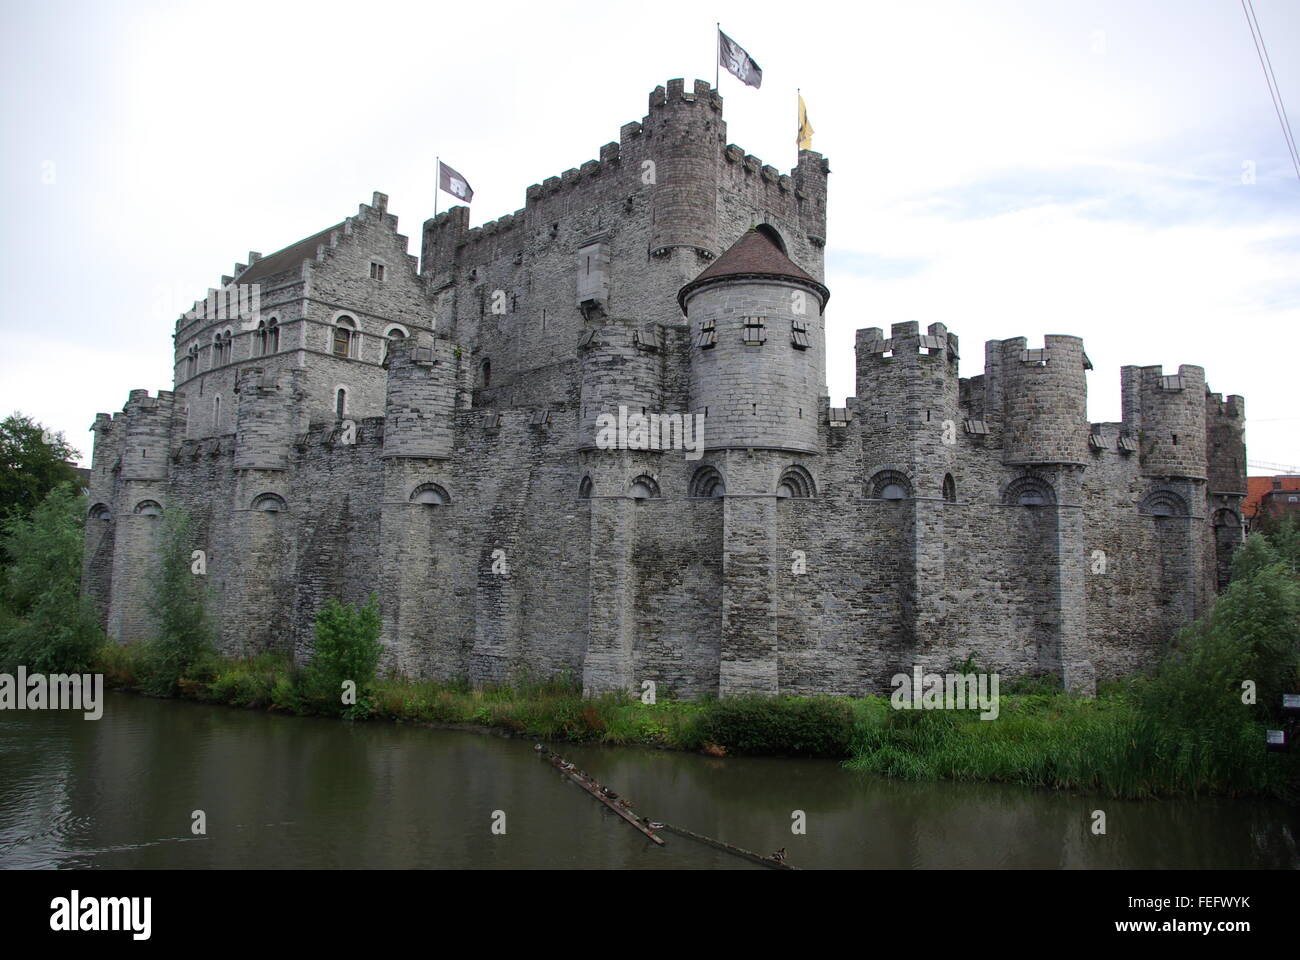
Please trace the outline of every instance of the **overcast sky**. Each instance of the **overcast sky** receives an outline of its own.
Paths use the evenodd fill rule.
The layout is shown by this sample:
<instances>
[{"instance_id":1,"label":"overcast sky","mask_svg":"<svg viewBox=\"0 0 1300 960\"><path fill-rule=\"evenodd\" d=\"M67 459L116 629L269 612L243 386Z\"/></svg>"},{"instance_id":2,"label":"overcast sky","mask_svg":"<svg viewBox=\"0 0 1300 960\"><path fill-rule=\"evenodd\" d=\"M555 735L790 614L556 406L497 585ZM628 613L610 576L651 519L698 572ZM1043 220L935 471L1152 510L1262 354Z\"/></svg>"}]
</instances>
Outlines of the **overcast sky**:
<instances>
[{"instance_id":1,"label":"overcast sky","mask_svg":"<svg viewBox=\"0 0 1300 960\"><path fill-rule=\"evenodd\" d=\"M5 348L0 354L0 416L17 409L64 433L88 462L94 413L121 409L131 388L171 389L171 335L176 318L253 249L267 254L352 215L374 190L386 192L416 255L421 222L432 213L435 154L465 173L475 189L473 225L524 207L524 188L595 157L623 123L643 118L649 91L673 77L714 79L714 20L763 66L761 91L722 75L729 140L785 172L795 163L796 87L802 87L819 149L831 162L827 259L829 384L834 405L853 393L853 330L903 321L943 322L962 339L962 376L982 372L984 340L1060 333L1081 335L1096 369L1089 376L1089 419L1119 420L1121 364L1203 365L1213 391L1247 396L1249 460L1299 466L1300 192L1240 2L930 2L834 4L508 3L69 2L0 3L3 219L0 232ZM1300 2L1255 0L1255 7L1292 122L1300 129Z\"/></svg>"}]
</instances>

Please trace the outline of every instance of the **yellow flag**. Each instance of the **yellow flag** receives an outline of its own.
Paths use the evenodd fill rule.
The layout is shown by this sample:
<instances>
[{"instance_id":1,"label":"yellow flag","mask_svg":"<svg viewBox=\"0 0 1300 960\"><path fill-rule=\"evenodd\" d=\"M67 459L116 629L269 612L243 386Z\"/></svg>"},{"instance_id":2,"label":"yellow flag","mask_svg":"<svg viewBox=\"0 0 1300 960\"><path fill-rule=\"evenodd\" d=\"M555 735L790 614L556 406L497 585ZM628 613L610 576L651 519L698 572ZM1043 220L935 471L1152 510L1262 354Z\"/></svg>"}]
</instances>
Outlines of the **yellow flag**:
<instances>
[{"instance_id":1,"label":"yellow flag","mask_svg":"<svg viewBox=\"0 0 1300 960\"><path fill-rule=\"evenodd\" d=\"M805 104L800 94L798 99L799 113L799 125L797 141L799 149L804 150L812 150L812 145L811 137L814 131L809 122Z\"/></svg>"}]
</instances>

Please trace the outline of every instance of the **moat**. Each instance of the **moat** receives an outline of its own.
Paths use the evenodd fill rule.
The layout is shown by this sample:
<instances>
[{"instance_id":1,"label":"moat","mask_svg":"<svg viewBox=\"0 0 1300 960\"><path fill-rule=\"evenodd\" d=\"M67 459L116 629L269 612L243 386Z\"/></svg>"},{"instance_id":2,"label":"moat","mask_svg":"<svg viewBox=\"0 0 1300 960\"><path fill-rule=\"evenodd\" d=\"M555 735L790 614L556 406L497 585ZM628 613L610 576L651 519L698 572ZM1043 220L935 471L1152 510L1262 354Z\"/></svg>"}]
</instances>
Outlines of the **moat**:
<instances>
[{"instance_id":1,"label":"moat","mask_svg":"<svg viewBox=\"0 0 1300 960\"><path fill-rule=\"evenodd\" d=\"M663 849L654 846L537 758L531 742L469 732L374 723L352 724L110 694L101 720L90 722L73 713L0 712L0 868L762 868L688 840L669 836ZM708 757L664 751L555 744L556 750L634 801L638 812L765 854L784 846L793 865L810 868L1300 868L1300 811L1280 803L1206 799L1139 803L997 785L898 783L848 772L832 761ZM207 836L191 835L191 815L197 809L206 814ZM1107 835L1091 834L1092 810L1106 811ZM807 835L791 836L791 813L807 813ZM492 834L493 811L505 811L506 833Z\"/></svg>"}]
</instances>

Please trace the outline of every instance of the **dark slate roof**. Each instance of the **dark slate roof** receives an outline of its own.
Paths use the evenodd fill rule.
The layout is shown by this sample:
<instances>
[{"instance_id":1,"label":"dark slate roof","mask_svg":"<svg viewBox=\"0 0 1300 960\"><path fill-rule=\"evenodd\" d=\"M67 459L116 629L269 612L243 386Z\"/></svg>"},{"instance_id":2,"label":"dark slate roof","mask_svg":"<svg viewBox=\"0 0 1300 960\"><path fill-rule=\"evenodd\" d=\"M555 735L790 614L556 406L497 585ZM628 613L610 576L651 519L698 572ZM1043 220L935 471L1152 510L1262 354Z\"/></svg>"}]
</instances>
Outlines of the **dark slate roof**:
<instances>
[{"instance_id":1,"label":"dark slate roof","mask_svg":"<svg viewBox=\"0 0 1300 960\"><path fill-rule=\"evenodd\" d=\"M270 255L260 258L236 278L237 283L251 283L273 275L298 267L306 260L314 258L318 248L322 243L328 245L330 233L342 230L344 223L339 223Z\"/></svg>"},{"instance_id":2,"label":"dark slate roof","mask_svg":"<svg viewBox=\"0 0 1300 960\"><path fill-rule=\"evenodd\" d=\"M828 289L799 267L764 233L752 227L715 261L681 289L677 298L684 312L686 297L698 288L729 279L764 278L777 278L792 281L808 287L818 294L823 306L829 298Z\"/></svg>"}]
</instances>

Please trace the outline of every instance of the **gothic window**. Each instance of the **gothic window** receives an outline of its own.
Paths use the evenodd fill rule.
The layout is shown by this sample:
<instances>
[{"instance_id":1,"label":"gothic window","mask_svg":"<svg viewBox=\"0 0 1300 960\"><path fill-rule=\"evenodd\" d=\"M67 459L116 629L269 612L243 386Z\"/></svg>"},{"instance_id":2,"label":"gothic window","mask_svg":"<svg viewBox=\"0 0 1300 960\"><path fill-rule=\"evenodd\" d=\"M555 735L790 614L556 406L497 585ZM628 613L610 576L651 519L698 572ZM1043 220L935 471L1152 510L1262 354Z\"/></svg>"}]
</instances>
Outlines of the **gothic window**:
<instances>
[{"instance_id":1,"label":"gothic window","mask_svg":"<svg viewBox=\"0 0 1300 960\"><path fill-rule=\"evenodd\" d=\"M641 475L632 482L630 489L630 493L633 498L638 500L659 498L660 494L657 482L647 475Z\"/></svg>"},{"instance_id":2,"label":"gothic window","mask_svg":"<svg viewBox=\"0 0 1300 960\"><path fill-rule=\"evenodd\" d=\"M951 474L946 474L943 481L942 488L942 496L945 502L956 503L956 495L955 482Z\"/></svg>"},{"instance_id":3,"label":"gothic window","mask_svg":"<svg viewBox=\"0 0 1300 960\"><path fill-rule=\"evenodd\" d=\"M584 476L580 484L578 494L580 498L587 499L591 498L594 486L590 476Z\"/></svg>"},{"instance_id":4,"label":"gothic window","mask_svg":"<svg viewBox=\"0 0 1300 960\"><path fill-rule=\"evenodd\" d=\"M1186 501L1177 493L1167 490L1157 490L1150 493L1145 497L1140 505L1139 512L1143 514L1154 516L1187 516L1189 512Z\"/></svg>"},{"instance_id":5,"label":"gothic window","mask_svg":"<svg viewBox=\"0 0 1300 960\"><path fill-rule=\"evenodd\" d=\"M431 506L450 505L450 496L444 488L435 483L425 483L416 488L410 498L410 503Z\"/></svg>"},{"instance_id":6,"label":"gothic window","mask_svg":"<svg viewBox=\"0 0 1300 960\"><path fill-rule=\"evenodd\" d=\"M252 503L252 509L261 512L275 513L287 510L287 504L282 497L274 493L263 493L254 499Z\"/></svg>"},{"instance_id":7,"label":"gothic window","mask_svg":"<svg viewBox=\"0 0 1300 960\"><path fill-rule=\"evenodd\" d=\"M1050 484L1041 478L1025 476L1013 480L1004 491L1003 500L1004 504L1031 506L1055 504L1056 500L1055 493Z\"/></svg>"},{"instance_id":8,"label":"gothic window","mask_svg":"<svg viewBox=\"0 0 1300 960\"><path fill-rule=\"evenodd\" d=\"M726 492L724 481L719 471L711 465L705 465L697 469L691 481L689 496L697 498L715 498L725 496Z\"/></svg>"},{"instance_id":9,"label":"gothic window","mask_svg":"<svg viewBox=\"0 0 1300 960\"><path fill-rule=\"evenodd\" d=\"M336 419L343 420L347 411L347 390L341 387L336 390L335 399L335 409Z\"/></svg>"},{"instance_id":10,"label":"gothic window","mask_svg":"<svg viewBox=\"0 0 1300 960\"><path fill-rule=\"evenodd\" d=\"M356 332L355 322L349 316L341 316L336 319L333 335L333 342L332 351L334 356L345 359L353 357L353 343Z\"/></svg>"},{"instance_id":11,"label":"gothic window","mask_svg":"<svg viewBox=\"0 0 1300 960\"><path fill-rule=\"evenodd\" d=\"M482 388L488 388L491 384L491 369L490 360L485 358L480 365L480 374L481 372L480 383Z\"/></svg>"},{"instance_id":12,"label":"gothic window","mask_svg":"<svg viewBox=\"0 0 1300 960\"><path fill-rule=\"evenodd\" d=\"M815 487L811 474L804 468L796 464L786 468L779 479L776 492L778 497L784 499L789 498L800 499L811 498L815 493Z\"/></svg>"},{"instance_id":13,"label":"gothic window","mask_svg":"<svg viewBox=\"0 0 1300 960\"><path fill-rule=\"evenodd\" d=\"M399 327L393 327L387 331L386 335L385 352L384 360L386 362L391 351L391 347L394 342L405 340L407 336L406 331Z\"/></svg>"},{"instance_id":14,"label":"gothic window","mask_svg":"<svg viewBox=\"0 0 1300 960\"><path fill-rule=\"evenodd\" d=\"M873 499L900 500L912 497L910 480L903 473L893 470L881 470L872 477L868 487L868 496Z\"/></svg>"}]
</instances>

